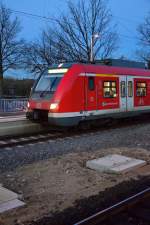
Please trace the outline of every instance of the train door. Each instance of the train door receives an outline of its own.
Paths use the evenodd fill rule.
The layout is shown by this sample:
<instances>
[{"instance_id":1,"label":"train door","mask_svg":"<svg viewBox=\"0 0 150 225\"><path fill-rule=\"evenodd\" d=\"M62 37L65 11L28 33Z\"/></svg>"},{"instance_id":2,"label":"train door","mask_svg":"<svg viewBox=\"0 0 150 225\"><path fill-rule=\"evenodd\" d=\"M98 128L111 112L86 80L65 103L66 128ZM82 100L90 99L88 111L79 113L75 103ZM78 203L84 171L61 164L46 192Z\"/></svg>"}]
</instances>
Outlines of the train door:
<instances>
[{"instance_id":1,"label":"train door","mask_svg":"<svg viewBox=\"0 0 150 225\"><path fill-rule=\"evenodd\" d=\"M120 79L120 108L122 112L129 111L133 110L133 101L134 97L133 88L133 78L129 76L121 76Z\"/></svg>"},{"instance_id":2,"label":"train door","mask_svg":"<svg viewBox=\"0 0 150 225\"><path fill-rule=\"evenodd\" d=\"M97 108L97 103L96 88L96 80L95 78L97 77L90 75L92 76L85 76L85 107L86 111L90 111L98 109Z\"/></svg>"},{"instance_id":3,"label":"train door","mask_svg":"<svg viewBox=\"0 0 150 225\"><path fill-rule=\"evenodd\" d=\"M134 99L133 84L134 84L133 81L134 83L133 77L129 76L127 76L127 111L132 111L134 107Z\"/></svg>"},{"instance_id":4,"label":"train door","mask_svg":"<svg viewBox=\"0 0 150 225\"><path fill-rule=\"evenodd\" d=\"M120 76L120 111L124 112L127 111L127 77L125 76Z\"/></svg>"},{"instance_id":5,"label":"train door","mask_svg":"<svg viewBox=\"0 0 150 225\"><path fill-rule=\"evenodd\" d=\"M134 106L139 108L145 106L143 107L148 106L150 105L150 96L149 98L150 90L150 80L141 78L139 77L140 78L135 78L134 81L135 81L134 84Z\"/></svg>"}]
</instances>

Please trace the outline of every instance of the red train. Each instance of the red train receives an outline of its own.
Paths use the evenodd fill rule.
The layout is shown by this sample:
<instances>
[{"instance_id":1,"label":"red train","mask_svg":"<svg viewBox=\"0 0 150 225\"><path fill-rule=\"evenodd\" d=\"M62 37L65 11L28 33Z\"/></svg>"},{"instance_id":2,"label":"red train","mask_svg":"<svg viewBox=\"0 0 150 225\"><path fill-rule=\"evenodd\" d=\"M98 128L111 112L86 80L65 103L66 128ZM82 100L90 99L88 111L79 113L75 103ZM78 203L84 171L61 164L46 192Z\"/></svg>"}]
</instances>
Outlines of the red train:
<instances>
[{"instance_id":1,"label":"red train","mask_svg":"<svg viewBox=\"0 0 150 225\"><path fill-rule=\"evenodd\" d=\"M51 125L64 126L74 126L84 121L90 121L106 117L120 117L138 114L145 112L150 112L150 70L142 68L134 68L118 67L94 64L87 64L77 63L67 64L63 63L50 68L47 73L42 75L35 84L32 90L28 103L26 116L30 119L35 120L47 120Z\"/></svg>"}]
</instances>

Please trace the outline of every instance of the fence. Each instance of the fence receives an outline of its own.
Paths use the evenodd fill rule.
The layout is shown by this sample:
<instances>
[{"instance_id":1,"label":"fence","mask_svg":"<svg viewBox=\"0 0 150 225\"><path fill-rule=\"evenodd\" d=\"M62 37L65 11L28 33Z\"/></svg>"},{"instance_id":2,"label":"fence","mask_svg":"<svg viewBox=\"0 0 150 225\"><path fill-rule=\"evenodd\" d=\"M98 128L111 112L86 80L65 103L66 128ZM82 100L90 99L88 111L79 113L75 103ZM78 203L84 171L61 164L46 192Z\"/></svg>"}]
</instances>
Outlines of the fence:
<instances>
[{"instance_id":1,"label":"fence","mask_svg":"<svg viewBox=\"0 0 150 225\"><path fill-rule=\"evenodd\" d=\"M0 99L0 112L12 112L23 111L26 107L28 99L26 98L17 98L13 99Z\"/></svg>"}]
</instances>

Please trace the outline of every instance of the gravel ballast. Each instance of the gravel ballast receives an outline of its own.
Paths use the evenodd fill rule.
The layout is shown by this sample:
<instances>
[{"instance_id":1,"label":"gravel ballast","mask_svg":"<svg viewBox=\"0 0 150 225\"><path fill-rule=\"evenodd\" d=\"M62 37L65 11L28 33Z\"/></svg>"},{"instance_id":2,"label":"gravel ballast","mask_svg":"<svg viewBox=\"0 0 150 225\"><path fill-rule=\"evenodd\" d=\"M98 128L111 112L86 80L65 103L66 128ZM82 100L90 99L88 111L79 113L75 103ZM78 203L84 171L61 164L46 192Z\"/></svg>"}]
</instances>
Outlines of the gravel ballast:
<instances>
[{"instance_id":1,"label":"gravel ballast","mask_svg":"<svg viewBox=\"0 0 150 225\"><path fill-rule=\"evenodd\" d=\"M134 125L127 127L112 129L107 130L89 134L81 134L81 136L76 136L62 139L52 140L48 141L44 143L39 143L32 145L26 145L26 146L2 149L0 151L0 172L4 172L8 170L12 170L20 166L38 161L47 159L53 157L73 152L92 151L110 148L115 147L115 148L122 147L135 147L133 148L140 147L150 151L150 124L141 124L139 125Z\"/></svg>"}]
</instances>

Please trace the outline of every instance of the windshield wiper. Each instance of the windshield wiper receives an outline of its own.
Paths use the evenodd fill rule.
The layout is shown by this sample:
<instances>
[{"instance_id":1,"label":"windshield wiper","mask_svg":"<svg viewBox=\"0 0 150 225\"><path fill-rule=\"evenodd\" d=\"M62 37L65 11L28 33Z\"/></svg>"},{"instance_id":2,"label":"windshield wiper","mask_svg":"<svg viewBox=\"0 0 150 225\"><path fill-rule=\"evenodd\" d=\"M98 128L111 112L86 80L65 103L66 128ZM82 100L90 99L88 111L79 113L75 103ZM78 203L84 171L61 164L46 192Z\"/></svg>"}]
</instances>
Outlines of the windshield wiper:
<instances>
[{"instance_id":1,"label":"windshield wiper","mask_svg":"<svg viewBox=\"0 0 150 225\"><path fill-rule=\"evenodd\" d=\"M55 84L58 77L56 77L53 81L50 88L50 93L54 85Z\"/></svg>"},{"instance_id":2,"label":"windshield wiper","mask_svg":"<svg viewBox=\"0 0 150 225\"><path fill-rule=\"evenodd\" d=\"M50 86L49 84L46 89L40 93L40 97L43 97L44 95L48 90L50 88L49 92L51 92L52 89L58 77L55 77L55 78L51 84L50 82Z\"/></svg>"}]
</instances>

